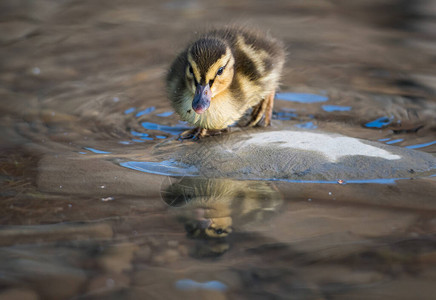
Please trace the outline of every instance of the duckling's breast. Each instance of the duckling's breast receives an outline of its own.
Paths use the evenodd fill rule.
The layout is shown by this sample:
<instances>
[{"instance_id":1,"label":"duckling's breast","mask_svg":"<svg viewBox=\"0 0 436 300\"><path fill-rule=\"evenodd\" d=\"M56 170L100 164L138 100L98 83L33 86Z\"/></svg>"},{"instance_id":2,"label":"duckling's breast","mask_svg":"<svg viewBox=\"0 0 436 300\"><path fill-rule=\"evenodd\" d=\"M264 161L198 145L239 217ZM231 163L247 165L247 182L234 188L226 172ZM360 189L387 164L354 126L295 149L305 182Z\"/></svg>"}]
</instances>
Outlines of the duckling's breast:
<instances>
[{"instance_id":1,"label":"duckling's breast","mask_svg":"<svg viewBox=\"0 0 436 300\"><path fill-rule=\"evenodd\" d=\"M256 85L248 78L239 74L235 79L232 88L212 98L209 108L203 114L197 114L192 108L193 95L187 93L183 96L184 100L178 108L177 111L183 120L197 127L209 129L224 129L240 120L247 110L256 105L275 90L270 88L270 84L263 85L259 80Z\"/></svg>"}]
</instances>

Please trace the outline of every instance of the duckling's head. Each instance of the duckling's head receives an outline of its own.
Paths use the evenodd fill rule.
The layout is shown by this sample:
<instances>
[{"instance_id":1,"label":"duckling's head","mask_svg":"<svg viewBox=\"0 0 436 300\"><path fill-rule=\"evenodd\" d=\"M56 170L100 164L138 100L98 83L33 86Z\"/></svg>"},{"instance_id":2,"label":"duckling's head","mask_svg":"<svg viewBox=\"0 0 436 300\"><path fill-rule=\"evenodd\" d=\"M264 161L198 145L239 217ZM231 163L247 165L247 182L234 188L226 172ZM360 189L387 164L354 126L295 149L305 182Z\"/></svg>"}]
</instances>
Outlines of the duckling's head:
<instances>
[{"instance_id":1,"label":"duckling's head","mask_svg":"<svg viewBox=\"0 0 436 300\"><path fill-rule=\"evenodd\" d=\"M187 85L193 95L192 108L196 113L200 114L206 111L215 97L226 90L230 85L233 79L234 71L234 58L231 49L225 41L214 37L205 37L198 40L189 47L187 55L186 76Z\"/></svg>"}]
</instances>

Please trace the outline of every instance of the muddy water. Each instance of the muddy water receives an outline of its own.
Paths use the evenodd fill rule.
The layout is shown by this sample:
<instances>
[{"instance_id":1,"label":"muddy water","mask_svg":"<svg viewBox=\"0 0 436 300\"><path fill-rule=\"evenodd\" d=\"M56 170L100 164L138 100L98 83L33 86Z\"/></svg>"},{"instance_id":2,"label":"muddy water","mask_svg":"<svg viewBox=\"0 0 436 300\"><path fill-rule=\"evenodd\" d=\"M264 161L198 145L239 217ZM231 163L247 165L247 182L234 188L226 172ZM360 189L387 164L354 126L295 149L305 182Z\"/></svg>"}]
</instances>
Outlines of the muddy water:
<instances>
[{"instance_id":1,"label":"muddy water","mask_svg":"<svg viewBox=\"0 0 436 300\"><path fill-rule=\"evenodd\" d=\"M276 130L298 128L327 131L436 154L436 46L435 27L436 5L434 1L342 1L338 4L322 1L277 1L275 6L263 1L40 1L0 1L1 183L0 218L0 299L178 299L182 297L217 298L368 299L433 299L436 276L436 177L413 178L405 180L342 184L210 179L191 176L189 167L171 169L173 176L159 175L159 171L146 173L123 167L125 161L155 161L158 146L181 147L174 138L190 125L179 122L165 97L163 79L166 68L187 40L208 27L238 21L267 30L285 42L288 54L280 91L276 98L273 126Z\"/></svg>"}]
</instances>

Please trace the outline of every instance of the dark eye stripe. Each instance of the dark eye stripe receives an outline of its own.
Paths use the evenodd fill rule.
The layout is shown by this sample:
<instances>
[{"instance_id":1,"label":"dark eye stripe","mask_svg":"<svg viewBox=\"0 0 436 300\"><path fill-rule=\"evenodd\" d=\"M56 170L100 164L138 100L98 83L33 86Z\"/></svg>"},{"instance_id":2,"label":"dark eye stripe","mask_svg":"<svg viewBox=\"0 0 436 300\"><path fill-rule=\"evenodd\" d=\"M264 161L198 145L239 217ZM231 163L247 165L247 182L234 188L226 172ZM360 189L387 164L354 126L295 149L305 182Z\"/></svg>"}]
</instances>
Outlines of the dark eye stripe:
<instances>
[{"instance_id":1,"label":"dark eye stripe","mask_svg":"<svg viewBox=\"0 0 436 300\"><path fill-rule=\"evenodd\" d=\"M189 64L188 63L189 68L188 69L189 73L192 75L195 85L198 85L198 82L196 78L194 72L193 74L193 69L191 65Z\"/></svg>"},{"instance_id":2,"label":"dark eye stripe","mask_svg":"<svg viewBox=\"0 0 436 300\"><path fill-rule=\"evenodd\" d=\"M215 77L221 75L224 70L228 64L230 60L230 58L223 67L219 68L216 75L215 76Z\"/></svg>"}]
</instances>

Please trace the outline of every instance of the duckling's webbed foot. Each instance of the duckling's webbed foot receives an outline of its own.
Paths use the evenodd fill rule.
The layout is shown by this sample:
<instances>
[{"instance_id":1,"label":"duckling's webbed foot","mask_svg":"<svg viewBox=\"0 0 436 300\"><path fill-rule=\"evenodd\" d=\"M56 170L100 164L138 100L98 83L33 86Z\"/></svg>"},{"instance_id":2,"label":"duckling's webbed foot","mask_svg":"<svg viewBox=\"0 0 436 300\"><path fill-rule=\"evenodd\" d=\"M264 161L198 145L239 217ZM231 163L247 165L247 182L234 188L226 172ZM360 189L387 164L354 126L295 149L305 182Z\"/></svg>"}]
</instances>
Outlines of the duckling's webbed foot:
<instances>
[{"instance_id":1,"label":"duckling's webbed foot","mask_svg":"<svg viewBox=\"0 0 436 300\"><path fill-rule=\"evenodd\" d=\"M207 129L198 127L196 128L190 129L185 131L179 135L179 140L184 140L188 139L197 140L204 137L208 135L207 133Z\"/></svg>"},{"instance_id":2,"label":"duckling's webbed foot","mask_svg":"<svg viewBox=\"0 0 436 300\"><path fill-rule=\"evenodd\" d=\"M253 111L251 115L251 120L247 126L261 126L265 127L270 125L271 123L272 113L273 111L274 93L273 91L271 94L267 96L263 101L253 108Z\"/></svg>"},{"instance_id":3,"label":"duckling's webbed foot","mask_svg":"<svg viewBox=\"0 0 436 300\"><path fill-rule=\"evenodd\" d=\"M220 129L215 130L211 129L207 129L198 127L185 131L180 134L178 139L181 140L189 139L194 140L198 140L205 137L219 135L223 133L231 131L230 130L230 128Z\"/></svg>"}]
</instances>

